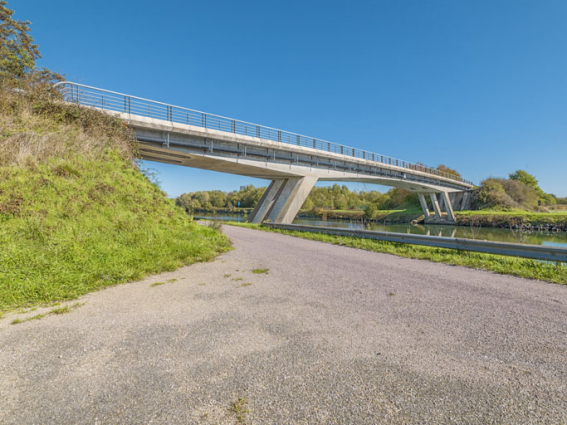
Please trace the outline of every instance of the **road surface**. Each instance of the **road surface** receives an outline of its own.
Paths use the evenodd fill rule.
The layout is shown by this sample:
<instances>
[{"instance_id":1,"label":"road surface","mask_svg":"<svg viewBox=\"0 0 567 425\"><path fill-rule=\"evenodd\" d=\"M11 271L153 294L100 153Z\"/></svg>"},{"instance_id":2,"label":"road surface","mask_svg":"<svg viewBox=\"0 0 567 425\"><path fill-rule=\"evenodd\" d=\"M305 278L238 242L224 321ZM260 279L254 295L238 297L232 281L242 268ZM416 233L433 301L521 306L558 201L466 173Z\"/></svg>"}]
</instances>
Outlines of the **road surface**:
<instances>
[{"instance_id":1,"label":"road surface","mask_svg":"<svg viewBox=\"0 0 567 425\"><path fill-rule=\"evenodd\" d=\"M243 423L266 424L501 424L567 424L567 287L464 268L370 252L254 230L225 226L224 230L233 241L234 249L212 262L199 264L91 294L78 301L85 303L69 312L11 326L10 321L42 313L10 314L0 320L0 424L226 424ZM256 275L252 269L269 269Z\"/></svg>"}]
</instances>

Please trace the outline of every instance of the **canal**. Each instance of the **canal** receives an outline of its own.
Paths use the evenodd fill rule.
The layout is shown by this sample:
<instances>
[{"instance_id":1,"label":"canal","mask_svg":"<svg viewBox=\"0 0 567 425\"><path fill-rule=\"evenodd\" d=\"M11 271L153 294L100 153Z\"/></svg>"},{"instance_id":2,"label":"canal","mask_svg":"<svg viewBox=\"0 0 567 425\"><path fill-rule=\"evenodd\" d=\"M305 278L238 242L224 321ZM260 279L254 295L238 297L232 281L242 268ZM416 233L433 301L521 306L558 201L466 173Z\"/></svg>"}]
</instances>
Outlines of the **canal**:
<instances>
[{"instance_id":1,"label":"canal","mask_svg":"<svg viewBox=\"0 0 567 425\"><path fill-rule=\"evenodd\" d=\"M326 220L306 218L296 218L293 223L312 226L330 227L371 230L400 233L405 233L484 240L552 246L567 247L567 232L525 231L521 232L508 229L482 227L484 228L445 225L380 224L376 223L364 224L359 221L335 220ZM199 213L193 217L197 219L212 219L228 221L246 222L247 215L230 214Z\"/></svg>"}]
</instances>

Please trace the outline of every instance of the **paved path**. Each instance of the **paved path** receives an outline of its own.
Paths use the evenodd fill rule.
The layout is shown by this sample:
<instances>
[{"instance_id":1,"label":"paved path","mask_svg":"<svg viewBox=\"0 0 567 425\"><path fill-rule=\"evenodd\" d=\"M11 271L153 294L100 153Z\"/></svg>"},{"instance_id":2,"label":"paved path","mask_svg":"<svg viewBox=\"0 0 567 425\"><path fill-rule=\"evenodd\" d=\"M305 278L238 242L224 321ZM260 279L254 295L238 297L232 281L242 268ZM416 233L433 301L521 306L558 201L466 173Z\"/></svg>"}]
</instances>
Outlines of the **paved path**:
<instances>
[{"instance_id":1,"label":"paved path","mask_svg":"<svg viewBox=\"0 0 567 425\"><path fill-rule=\"evenodd\" d=\"M14 314L0 320L0 424L144 424L229 423L282 424L418 424L510 424L567 423L567 287L319 243L276 234L224 226L236 248L211 263L198 264L138 282L114 287L82 298L83 305L72 312L10 326ZM254 268L269 268L268 274L252 274ZM155 287L150 283L178 279Z\"/></svg>"}]
</instances>

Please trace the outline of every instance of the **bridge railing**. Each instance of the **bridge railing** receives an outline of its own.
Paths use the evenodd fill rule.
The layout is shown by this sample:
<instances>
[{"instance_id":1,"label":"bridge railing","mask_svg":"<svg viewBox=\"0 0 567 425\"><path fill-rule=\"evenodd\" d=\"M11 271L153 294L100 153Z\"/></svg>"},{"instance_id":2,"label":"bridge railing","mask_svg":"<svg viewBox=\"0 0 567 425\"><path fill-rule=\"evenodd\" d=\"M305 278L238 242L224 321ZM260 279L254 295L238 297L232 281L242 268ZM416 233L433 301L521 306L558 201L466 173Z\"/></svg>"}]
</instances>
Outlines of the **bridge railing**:
<instances>
[{"instance_id":1,"label":"bridge railing","mask_svg":"<svg viewBox=\"0 0 567 425\"><path fill-rule=\"evenodd\" d=\"M249 136L292 145L301 146L384 164L426 173L437 176L446 178L469 185L473 183L458 176L419 164L414 164L398 159L334 143L319 139L247 122L142 98L71 82L62 82L57 84L63 96L65 101L81 105L157 119L242 135Z\"/></svg>"}]
</instances>

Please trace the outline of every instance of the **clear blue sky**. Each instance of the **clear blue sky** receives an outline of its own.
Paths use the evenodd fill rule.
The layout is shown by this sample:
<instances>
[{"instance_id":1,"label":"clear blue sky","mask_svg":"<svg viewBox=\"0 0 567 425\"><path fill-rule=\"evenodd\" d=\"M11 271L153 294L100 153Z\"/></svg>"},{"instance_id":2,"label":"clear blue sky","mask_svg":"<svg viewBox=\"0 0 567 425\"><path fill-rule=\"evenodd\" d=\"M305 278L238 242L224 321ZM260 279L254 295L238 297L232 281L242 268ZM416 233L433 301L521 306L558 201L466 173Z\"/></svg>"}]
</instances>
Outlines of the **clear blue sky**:
<instances>
[{"instance_id":1,"label":"clear blue sky","mask_svg":"<svg viewBox=\"0 0 567 425\"><path fill-rule=\"evenodd\" d=\"M33 21L32 32L44 58L39 64L65 74L69 80L301 133L428 165L446 164L477 183L488 176L504 176L520 167L537 176L544 191L567 197L567 0L470 0L336 1L322 0L250 1L48 0L9 0L9 7L16 10L16 18ZM210 189L233 190L244 184L267 184L260 180L153 163L146 164L157 170L164 190L173 197L187 191Z\"/></svg>"}]
</instances>

